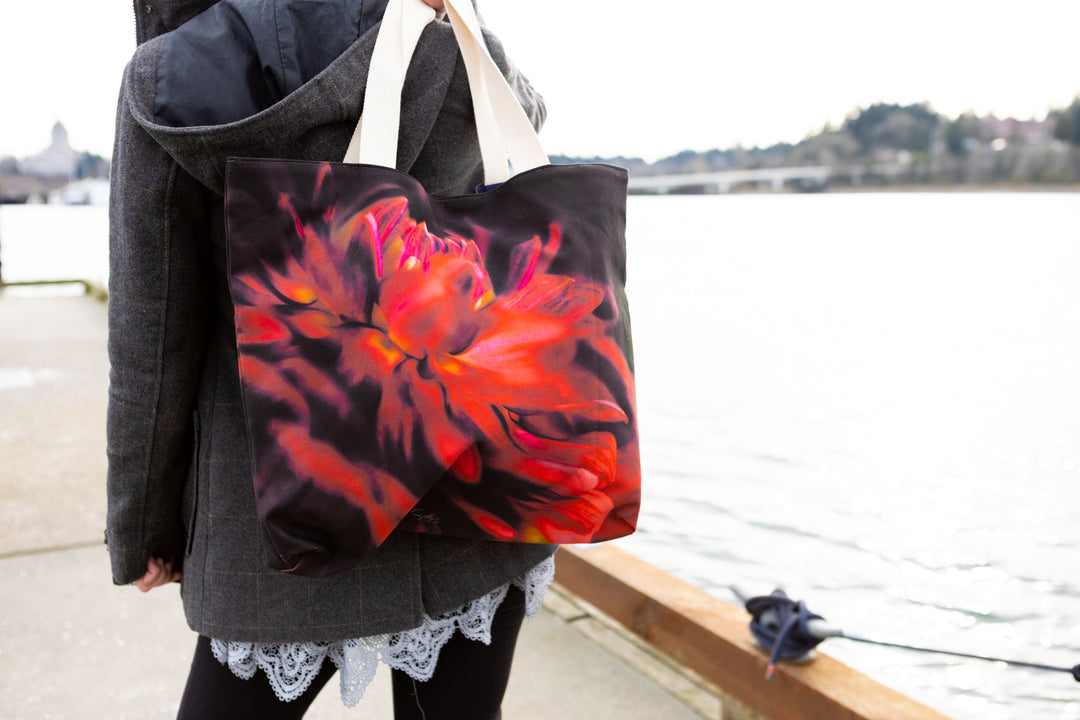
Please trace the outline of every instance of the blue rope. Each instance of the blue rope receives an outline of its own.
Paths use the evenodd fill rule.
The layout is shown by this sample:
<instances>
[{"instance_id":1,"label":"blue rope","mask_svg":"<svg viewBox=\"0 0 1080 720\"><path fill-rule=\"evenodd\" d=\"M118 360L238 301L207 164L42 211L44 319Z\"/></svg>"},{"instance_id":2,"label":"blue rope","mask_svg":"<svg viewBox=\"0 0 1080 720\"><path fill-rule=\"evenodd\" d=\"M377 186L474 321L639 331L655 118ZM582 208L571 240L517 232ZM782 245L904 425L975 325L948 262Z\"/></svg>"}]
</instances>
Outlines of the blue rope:
<instances>
[{"instance_id":1,"label":"blue rope","mask_svg":"<svg viewBox=\"0 0 1080 720\"><path fill-rule=\"evenodd\" d=\"M791 659L804 656L828 637L840 637L853 641L883 646L971 659L999 662L1014 666L1040 670L1070 673L1076 681L1080 683L1080 664L1070 668L1046 665L995 657L886 642L846 634L838 630L831 630L827 633L814 632L808 623L812 620L825 620L822 616L810 613L802 601L792 601L780 588L769 595L754 597L744 600L746 609L752 615L750 630L759 644L771 650L765 678L770 679L775 671L776 663L781 659Z\"/></svg>"},{"instance_id":2,"label":"blue rope","mask_svg":"<svg viewBox=\"0 0 1080 720\"><path fill-rule=\"evenodd\" d=\"M810 613L802 601L792 601L780 588L768 596L760 596L748 599L745 604L747 610L753 617L750 624L750 629L758 643L767 648L771 648L770 658L765 677L770 680L775 671L776 663L781 659L792 659L804 656L826 638L816 638L811 634L808 623L811 619L823 619L822 616ZM773 615L766 622L762 617L771 611Z\"/></svg>"}]
</instances>

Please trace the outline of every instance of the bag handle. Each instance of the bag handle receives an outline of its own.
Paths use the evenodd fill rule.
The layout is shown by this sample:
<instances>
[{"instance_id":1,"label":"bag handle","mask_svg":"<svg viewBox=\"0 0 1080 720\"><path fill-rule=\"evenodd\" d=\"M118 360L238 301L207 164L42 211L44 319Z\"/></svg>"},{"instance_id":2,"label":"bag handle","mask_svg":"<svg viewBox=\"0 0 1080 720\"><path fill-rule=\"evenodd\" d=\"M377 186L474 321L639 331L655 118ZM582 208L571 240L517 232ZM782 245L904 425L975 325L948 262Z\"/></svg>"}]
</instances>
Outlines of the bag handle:
<instances>
[{"instance_id":1,"label":"bag handle","mask_svg":"<svg viewBox=\"0 0 1080 720\"><path fill-rule=\"evenodd\" d=\"M508 159L515 173L548 164L548 159L525 112L488 51L471 0L443 0L466 66L484 169L485 185L495 185L510 178ZM395 167L400 120L401 92L408 66L423 29L435 18L435 11L420 0L390 0L386 8L371 60L365 94L365 112L354 133L345 157L345 162Z\"/></svg>"}]
</instances>

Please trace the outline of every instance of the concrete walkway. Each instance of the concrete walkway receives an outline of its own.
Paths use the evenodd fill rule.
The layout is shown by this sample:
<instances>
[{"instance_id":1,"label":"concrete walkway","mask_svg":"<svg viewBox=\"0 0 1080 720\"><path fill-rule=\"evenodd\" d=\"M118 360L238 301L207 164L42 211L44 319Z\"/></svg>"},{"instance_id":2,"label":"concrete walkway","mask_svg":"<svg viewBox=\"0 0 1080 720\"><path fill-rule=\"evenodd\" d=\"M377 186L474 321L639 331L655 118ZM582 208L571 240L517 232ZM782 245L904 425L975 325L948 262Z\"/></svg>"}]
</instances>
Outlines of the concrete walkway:
<instances>
[{"instance_id":1,"label":"concrete walkway","mask_svg":"<svg viewBox=\"0 0 1080 720\"><path fill-rule=\"evenodd\" d=\"M0 719L96 719L175 717L196 636L185 625L176 586L143 594L111 583L107 553L102 543L105 512L105 452L104 425L108 369L105 347L106 306L81 294L65 296L55 287L42 292L10 287L0 293ZM546 609L525 623L503 712L507 720L571 717L592 720L691 720L702 717L646 675L581 633L566 618L575 611L555 593ZM388 674L384 667L358 707L345 709L332 683L306 716L318 720L392 718Z\"/></svg>"}]
</instances>

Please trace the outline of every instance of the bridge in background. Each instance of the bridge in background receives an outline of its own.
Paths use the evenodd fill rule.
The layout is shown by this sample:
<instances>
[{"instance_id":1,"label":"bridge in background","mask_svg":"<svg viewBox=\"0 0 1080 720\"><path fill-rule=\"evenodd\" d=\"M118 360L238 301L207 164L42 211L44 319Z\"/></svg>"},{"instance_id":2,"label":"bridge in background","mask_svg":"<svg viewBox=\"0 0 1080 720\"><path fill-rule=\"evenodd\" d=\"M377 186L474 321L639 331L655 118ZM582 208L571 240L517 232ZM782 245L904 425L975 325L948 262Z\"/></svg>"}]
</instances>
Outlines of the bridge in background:
<instances>
[{"instance_id":1,"label":"bridge in background","mask_svg":"<svg viewBox=\"0 0 1080 720\"><path fill-rule=\"evenodd\" d=\"M906 169L905 165L896 164L868 167L844 167L808 166L747 169L670 175L630 177L628 190L641 194L648 193L663 194L700 188L705 192L727 193L737 186L765 187L774 191L781 191L791 186L810 191L824 188L830 180L843 180L846 184L858 187L867 175L884 176L889 179L894 179Z\"/></svg>"}]
</instances>

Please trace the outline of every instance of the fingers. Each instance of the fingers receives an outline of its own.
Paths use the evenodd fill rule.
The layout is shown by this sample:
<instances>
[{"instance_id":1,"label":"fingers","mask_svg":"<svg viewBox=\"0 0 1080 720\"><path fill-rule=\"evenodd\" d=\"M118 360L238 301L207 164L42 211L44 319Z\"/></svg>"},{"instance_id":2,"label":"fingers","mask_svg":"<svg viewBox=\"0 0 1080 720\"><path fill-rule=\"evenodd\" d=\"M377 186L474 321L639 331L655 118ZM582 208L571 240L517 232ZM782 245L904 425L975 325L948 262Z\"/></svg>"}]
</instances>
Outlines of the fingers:
<instances>
[{"instance_id":1,"label":"fingers","mask_svg":"<svg viewBox=\"0 0 1080 720\"><path fill-rule=\"evenodd\" d=\"M172 561L165 561L159 558L151 558L148 562L148 567L147 572L140 580L135 583L138 588L143 592L147 592L153 588L168 584L177 580L181 577L181 572L174 570Z\"/></svg>"},{"instance_id":2,"label":"fingers","mask_svg":"<svg viewBox=\"0 0 1080 720\"><path fill-rule=\"evenodd\" d=\"M423 2L437 11L437 16L441 19L445 13L445 6L443 0L422 0Z\"/></svg>"},{"instance_id":3,"label":"fingers","mask_svg":"<svg viewBox=\"0 0 1080 720\"><path fill-rule=\"evenodd\" d=\"M148 564L146 573L139 579L134 582L135 587L144 593L160 584L160 578L163 568L161 561L157 558L150 558Z\"/></svg>"},{"instance_id":4,"label":"fingers","mask_svg":"<svg viewBox=\"0 0 1080 720\"><path fill-rule=\"evenodd\" d=\"M160 558L153 557L148 560L147 570L145 574L133 583L143 594L156 587L168 584L180 579L181 575L180 571L174 569L172 560L167 561Z\"/></svg>"}]
</instances>

